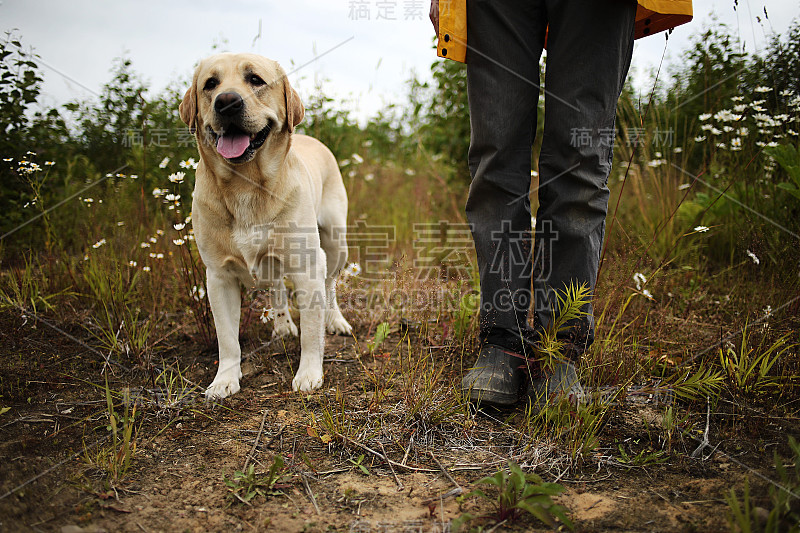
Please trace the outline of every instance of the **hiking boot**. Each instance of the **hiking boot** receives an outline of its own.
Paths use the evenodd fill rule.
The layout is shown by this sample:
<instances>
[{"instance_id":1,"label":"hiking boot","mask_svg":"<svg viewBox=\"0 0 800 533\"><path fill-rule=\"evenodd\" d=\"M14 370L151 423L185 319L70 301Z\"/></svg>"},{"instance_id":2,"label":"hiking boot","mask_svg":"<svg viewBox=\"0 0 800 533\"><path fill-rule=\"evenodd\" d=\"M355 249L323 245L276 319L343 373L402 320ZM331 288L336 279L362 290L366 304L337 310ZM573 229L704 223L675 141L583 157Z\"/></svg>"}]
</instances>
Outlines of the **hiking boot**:
<instances>
[{"instance_id":1,"label":"hiking boot","mask_svg":"<svg viewBox=\"0 0 800 533\"><path fill-rule=\"evenodd\" d=\"M557 401L563 395L567 397L572 403L578 403L583 401L585 397L584 391L581 385L573 363L565 361L556 364L553 370L546 376L532 380L528 389L528 395L538 408L541 411L549 401Z\"/></svg>"},{"instance_id":2,"label":"hiking boot","mask_svg":"<svg viewBox=\"0 0 800 533\"><path fill-rule=\"evenodd\" d=\"M486 404L498 407L505 407L513 405L520 399L520 390L527 372L527 366L525 358L521 355L498 346L486 344L482 346L475 364L469 372L462 379L462 390L475 404Z\"/></svg>"}]
</instances>

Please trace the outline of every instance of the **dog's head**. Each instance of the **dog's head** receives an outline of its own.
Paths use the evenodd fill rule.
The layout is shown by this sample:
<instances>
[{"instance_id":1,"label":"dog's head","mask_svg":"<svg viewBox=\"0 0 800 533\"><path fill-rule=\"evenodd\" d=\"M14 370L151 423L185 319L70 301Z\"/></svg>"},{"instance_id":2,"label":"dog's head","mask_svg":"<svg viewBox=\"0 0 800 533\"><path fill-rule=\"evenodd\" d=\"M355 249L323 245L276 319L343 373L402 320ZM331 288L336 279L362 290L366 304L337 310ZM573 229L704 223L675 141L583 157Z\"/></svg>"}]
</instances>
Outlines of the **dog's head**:
<instances>
[{"instance_id":1,"label":"dog's head","mask_svg":"<svg viewBox=\"0 0 800 533\"><path fill-rule=\"evenodd\" d=\"M286 74L277 62L254 54L238 54L226 53L212 56L201 61L195 70L192 85L185 94L179 109L180 117L197 136L201 151L212 152L230 163L238 164L250 162L262 147L288 137L304 116L304 109L299 97L289 83Z\"/></svg>"}]
</instances>

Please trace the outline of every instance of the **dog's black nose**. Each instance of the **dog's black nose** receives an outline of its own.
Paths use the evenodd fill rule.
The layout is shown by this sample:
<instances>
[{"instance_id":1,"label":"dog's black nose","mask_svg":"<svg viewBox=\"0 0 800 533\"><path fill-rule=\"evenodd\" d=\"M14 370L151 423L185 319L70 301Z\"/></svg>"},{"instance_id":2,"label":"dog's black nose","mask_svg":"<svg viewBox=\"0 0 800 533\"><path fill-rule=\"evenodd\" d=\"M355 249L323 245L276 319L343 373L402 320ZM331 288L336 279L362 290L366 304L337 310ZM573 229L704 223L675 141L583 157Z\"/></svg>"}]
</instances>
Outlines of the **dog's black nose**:
<instances>
[{"instance_id":1,"label":"dog's black nose","mask_svg":"<svg viewBox=\"0 0 800 533\"><path fill-rule=\"evenodd\" d=\"M240 95L234 92L227 92L219 94L216 98L214 105L215 109L220 115L227 116L233 116L241 112L244 106L244 102Z\"/></svg>"}]
</instances>

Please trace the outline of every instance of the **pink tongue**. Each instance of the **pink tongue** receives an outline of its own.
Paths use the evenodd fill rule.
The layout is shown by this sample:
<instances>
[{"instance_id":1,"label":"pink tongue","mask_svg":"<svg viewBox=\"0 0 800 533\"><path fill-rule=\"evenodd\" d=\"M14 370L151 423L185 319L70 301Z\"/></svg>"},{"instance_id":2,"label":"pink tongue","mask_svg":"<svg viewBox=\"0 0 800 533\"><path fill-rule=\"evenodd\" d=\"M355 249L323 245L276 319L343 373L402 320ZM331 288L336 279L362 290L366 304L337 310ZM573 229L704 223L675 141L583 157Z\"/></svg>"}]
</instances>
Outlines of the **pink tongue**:
<instances>
[{"instance_id":1,"label":"pink tongue","mask_svg":"<svg viewBox=\"0 0 800 533\"><path fill-rule=\"evenodd\" d=\"M218 138L217 149L219 154L226 158L231 159L239 157L243 154L250 144L250 140L248 135L241 133L236 133L234 134L226 134Z\"/></svg>"}]
</instances>

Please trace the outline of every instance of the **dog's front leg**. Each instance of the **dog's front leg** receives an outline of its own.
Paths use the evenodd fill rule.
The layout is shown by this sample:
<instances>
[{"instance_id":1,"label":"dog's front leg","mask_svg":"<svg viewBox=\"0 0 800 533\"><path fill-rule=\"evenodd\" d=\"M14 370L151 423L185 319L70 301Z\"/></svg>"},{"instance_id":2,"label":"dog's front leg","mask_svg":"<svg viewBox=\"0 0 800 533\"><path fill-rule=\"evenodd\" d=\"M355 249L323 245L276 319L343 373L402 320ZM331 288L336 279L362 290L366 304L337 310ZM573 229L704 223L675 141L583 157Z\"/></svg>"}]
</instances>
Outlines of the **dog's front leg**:
<instances>
[{"instance_id":1,"label":"dog's front leg","mask_svg":"<svg viewBox=\"0 0 800 533\"><path fill-rule=\"evenodd\" d=\"M301 354L299 367L293 381L293 390L307 392L320 387L323 382L323 361L326 301L325 288L325 255L320 248L313 258L311 268L303 272L298 272L290 276L296 288L296 297L300 315L300 332Z\"/></svg>"},{"instance_id":2,"label":"dog's front leg","mask_svg":"<svg viewBox=\"0 0 800 533\"><path fill-rule=\"evenodd\" d=\"M207 277L208 295L217 333L219 350L219 364L215 378L206 390L205 395L208 400L221 399L236 393L240 390L239 380L241 376L241 350L238 337L241 301L239 282L235 275L223 269L215 269L207 268Z\"/></svg>"}]
</instances>

